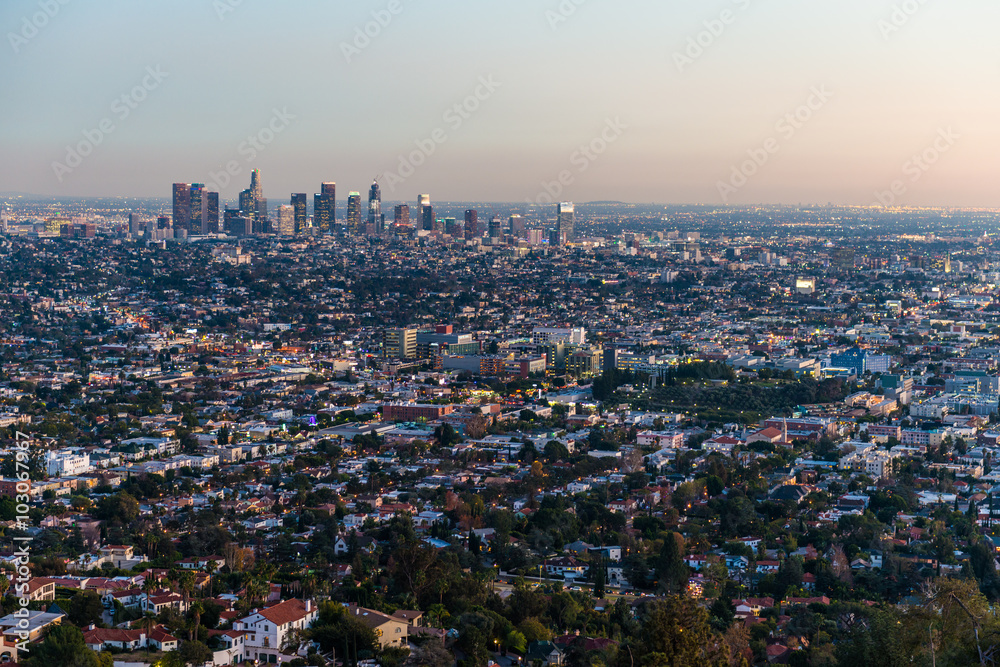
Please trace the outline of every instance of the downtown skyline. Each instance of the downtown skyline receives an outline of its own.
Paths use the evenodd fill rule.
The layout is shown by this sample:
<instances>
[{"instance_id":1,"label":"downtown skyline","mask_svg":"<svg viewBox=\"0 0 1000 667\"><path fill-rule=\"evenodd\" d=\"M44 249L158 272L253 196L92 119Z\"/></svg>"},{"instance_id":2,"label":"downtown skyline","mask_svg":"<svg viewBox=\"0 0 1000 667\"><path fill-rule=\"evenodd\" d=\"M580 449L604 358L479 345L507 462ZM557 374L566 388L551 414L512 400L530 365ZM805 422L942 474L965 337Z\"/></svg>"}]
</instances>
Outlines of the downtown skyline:
<instances>
[{"instance_id":1,"label":"downtown skyline","mask_svg":"<svg viewBox=\"0 0 1000 667\"><path fill-rule=\"evenodd\" d=\"M609 200L687 204L817 204L1000 207L988 171L1000 137L992 127L1000 101L991 85L1000 53L986 31L998 9L983 2L845 2L829 8L750 0L612 5L594 0L470 6L446 1L431 7L399 2L331 3L305 2L289 7L262 7L230 0L173 3L169 10L111 1L95 7L55 2L42 22L40 3L15 1L0 7L6 45L0 51L0 82L13 91L0 132L6 151L0 166L0 191L57 196L166 196L161 184L180 181L215 183L223 201L235 199L254 168L267 173L270 196L302 191L302 183L334 179L362 192L377 174L385 201L412 201L423 191L443 200L532 202ZM259 46L246 48L246 35L259 36ZM129 22L153 26L136 32Z\"/></svg>"}]
</instances>

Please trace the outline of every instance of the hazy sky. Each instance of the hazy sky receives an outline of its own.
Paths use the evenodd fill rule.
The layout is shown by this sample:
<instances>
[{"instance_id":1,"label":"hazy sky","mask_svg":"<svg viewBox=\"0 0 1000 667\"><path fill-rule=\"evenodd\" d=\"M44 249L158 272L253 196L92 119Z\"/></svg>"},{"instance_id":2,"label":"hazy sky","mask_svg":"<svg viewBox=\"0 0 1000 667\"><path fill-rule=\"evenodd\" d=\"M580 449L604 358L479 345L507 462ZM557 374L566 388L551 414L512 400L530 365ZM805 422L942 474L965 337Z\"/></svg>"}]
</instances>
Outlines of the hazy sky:
<instances>
[{"instance_id":1,"label":"hazy sky","mask_svg":"<svg viewBox=\"0 0 1000 667\"><path fill-rule=\"evenodd\" d=\"M435 200L546 201L556 199L680 203L873 203L879 191L885 203L1000 207L1000 189L994 188L1000 151L1000 5L991 0L310 0L1 0L0 190L44 194L169 196L172 181L224 184L227 162L236 176L221 191L227 199L248 185L250 169L260 168L267 197L284 201L290 192L317 192L321 181L337 181L340 201L381 173L384 200L412 200L425 191Z\"/></svg>"}]
</instances>

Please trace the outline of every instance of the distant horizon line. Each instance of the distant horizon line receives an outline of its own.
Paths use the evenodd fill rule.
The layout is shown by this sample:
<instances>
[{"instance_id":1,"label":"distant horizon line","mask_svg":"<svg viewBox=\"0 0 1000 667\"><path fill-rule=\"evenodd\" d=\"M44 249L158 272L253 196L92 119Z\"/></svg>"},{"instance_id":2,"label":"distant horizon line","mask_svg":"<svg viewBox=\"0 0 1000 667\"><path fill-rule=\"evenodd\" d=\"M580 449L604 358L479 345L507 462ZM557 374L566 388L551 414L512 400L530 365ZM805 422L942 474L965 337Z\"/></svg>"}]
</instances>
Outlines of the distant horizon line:
<instances>
[{"instance_id":1,"label":"distant horizon line","mask_svg":"<svg viewBox=\"0 0 1000 667\"><path fill-rule=\"evenodd\" d=\"M930 205L886 206L869 204L767 203L757 203L747 204L688 202L683 203L610 200L579 201L568 199L561 201L580 206L610 205L672 207L682 208L686 207L735 210L769 208L800 209L851 209L888 212L899 211L930 211L947 210L1000 212L1000 207L949 205ZM159 200L168 204L172 202L172 196L153 195L149 196L133 195L54 195L19 192L0 192L0 198L28 198L36 200L86 200L90 199ZM507 200L468 200L435 200L440 204L456 205L461 204L492 204L536 208L554 206L561 202L530 203L525 201ZM411 199L382 199L383 203L410 203L418 198ZM238 197L224 198L220 197L220 201L238 201ZM264 196L269 202L279 200Z\"/></svg>"}]
</instances>

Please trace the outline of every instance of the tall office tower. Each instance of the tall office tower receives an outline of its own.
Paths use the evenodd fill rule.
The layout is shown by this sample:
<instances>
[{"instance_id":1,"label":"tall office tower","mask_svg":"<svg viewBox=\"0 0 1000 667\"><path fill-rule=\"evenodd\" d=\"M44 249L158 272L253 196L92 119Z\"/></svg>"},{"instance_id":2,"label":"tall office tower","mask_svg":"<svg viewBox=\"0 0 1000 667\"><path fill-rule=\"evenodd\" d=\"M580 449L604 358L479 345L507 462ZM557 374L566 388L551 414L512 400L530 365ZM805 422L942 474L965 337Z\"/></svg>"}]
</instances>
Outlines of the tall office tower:
<instances>
[{"instance_id":1,"label":"tall office tower","mask_svg":"<svg viewBox=\"0 0 1000 667\"><path fill-rule=\"evenodd\" d=\"M508 223L509 233L514 237L518 239L524 239L526 235L526 221L520 214L515 214L510 216Z\"/></svg>"},{"instance_id":2,"label":"tall office tower","mask_svg":"<svg viewBox=\"0 0 1000 667\"><path fill-rule=\"evenodd\" d=\"M366 232L368 236L382 235L384 231L384 218L381 211L381 198L380 189L377 181L373 181L369 191L368 208L368 220Z\"/></svg>"},{"instance_id":3,"label":"tall office tower","mask_svg":"<svg viewBox=\"0 0 1000 667\"><path fill-rule=\"evenodd\" d=\"M347 205L347 233L353 235L358 235L362 232L361 213L361 196L359 192L353 191L349 193Z\"/></svg>"},{"instance_id":4,"label":"tall office tower","mask_svg":"<svg viewBox=\"0 0 1000 667\"><path fill-rule=\"evenodd\" d=\"M262 197L256 200L256 220L255 225L257 233L268 233L271 231L268 210L268 203L266 198Z\"/></svg>"},{"instance_id":5,"label":"tall office tower","mask_svg":"<svg viewBox=\"0 0 1000 667\"><path fill-rule=\"evenodd\" d=\"M136 237L139 235L140 227L139 216L135 213L130 213L128 220L128 233L130 237ZM5 211L0 217L0 223L5 230L6 228L7 219Z\"/></svg>"},{"instance_id":6,"label":"tall office tower","mask_svg":"<svg viewBox=\"0 0 1000 667\"><path fill-rule=\"evenodd\" d=\"M178 228L182 227L186 228L189 224L191 216L190 195L190 184L184 183L173 183L173 227Z\"/></svg>"},{"instance_id":7,"label":"tall office tower","mask_svg":"<svg viewBox=\"0 0 1000 667\"><path fill-rule=\"evenodd\" d=\"M278 213L278 226L277 233L283 236L291 236L299 232L296 228L296 208L292 205L280 205Z\"/></svg>"},{"instance_id":8,"label":"tall office tower","mask_svg":"<svg viewBox=\"0 0 1000 667\"><path fill-rule=\"evenodd\" d=\"M561 243L566 244L573 243L575 239L574 228L574 206L572 202L564 202L557 205L557 210L558 218L557 229Z\"/></svg>"},{"instance_id":9,"label":"tall office tower","mask_svg":"<svg viewBox=\"0 0 1000 667\"><path fill-rule=\"evenodd\" d=\"M389 329L384 332L383 339L383 357L390 359L399 359L403 360L416 358L417 340L417 329L401 328L399 329Z\"/></svg>"},{"instance_id":10,"label":"tall office tower","mask_svg":"<svg viewBox=\"0 0 1000 667\"><path fill-rule=\"evenodd\" d=\"M478 212L473 209L465 210L465 227L464 232L466 240L472 240L480 237L480 233L478 223Z\"/></svg>"},{"instance_id":11,"label":"tall office tower","mask_svg":"<svg viewBox=\"0 0 1000 667\"><path fill-rule=\"evenodd\" d=\"M418 220L421 228L428 231L433 230L433 212L429 194L422 194L418 196L417 208Z\"/></svg>"},{"instance_id":12,"label":"tall office tower","mask_svg":"<svg viewBox=\"0 0 1000 667\"><path fill-rule=\"evenodd\" d=\"M445 218L445 232L449 235L455 238L464 237L464 233L462 225L454 218L450 217Z\"/></svg>"},{"instance_id":13,"label":"tall office tower","mask_svg":"<svg viewBox=\"0 0 1000 667\"><path fill-rule=\"evenodd\" d=\"M291 205L294 211L294 234L304 234L307 230L307 197L306 193L293 193L291 196Z\"/></svg>"},{"instance_id":14,"label":"tall office tower","mask_svg":"<svg viewBox=\"0 0 1000 667\"><path fill-rule=\"evenodd\" d=\"M318 193L314 195L314 205L313 226L317 229L319 234L329 234L331 230L329 212L326 195Z\"/></svg>"},{"instance_id":15,"label":"tall office tower","mask_svg":"<svg viewBox=\"0 0 1000 667\"><path fill-rule=\"evenodd\" d=\"M247 189L239 192L239 209L246 217L250 217L251 220L256 209L256 205L253 199L253 195L251 190Z\"/></svg>"},{"instance_id":16,"label":"tall office tower","mask_svg":"<svg viewBox=\"0 0 1000 667\"><path fill-rule=\"evenodd\" d=\"M250 189L254 197L254 201L259 202L264 199L262 190L262 186L259 171L258 169L254 169L251 174L251 178Z\"/></svg>"},{"instance_id":17,"label":"tall office tower","mask_svg":"<svg viewBox=\"0 0 1000 667\"><path fill-rule=\"evenodd\" d=\"M203 195L202 230L202 234L215 234L219 232L219 193L212 191L205 191Z\"/></svg>"},{"instance_id":18,"label":"tall office tower","mask_svg":"<svg viewBox=\"0 0 1000 667\"><path fill-rule=\"evenodd\" d=\"M410 222L409 207L407 204L401 204L394 207L394 224L397 226L409 226Z\"/></svg>"},{"instance_id":19,"label":"tall office tower","mask_svg":"<svg viewBox=\"0 0 1000 667\"><path fill-rule=\"evenodd\" d=\"M503 237L502 221L499 216L495 216L489 221L488 232L488 236L492 239L499 239Z\"/></svg>"},{"instance_id":20,"label":"tall office tower","mask_svg":"<svg viewBox=\"0 0 1000 667\"><path fill-rule=\"evenodd\" d=\"M194 183L189 185L189 201L190 219L182 226L187 230L189 235L197 235L202 233L203 199L204 189L204 185L199 183Z\"/></svg>"},{"instance_id":21,"label":"tall office tower","mask_svg":"<svg viewBox=\"0 0 1000 667\"><path fill-rule=\"evenodd\" d=\"M251 217L255 233L262 233L266 231L268 214L267 207L267 200L263 195L261 179L258 169L254 169L251 174L251 181L249 189L251 208L245 212Z\"/></svg>"},{"instance_id":22,"label":"tall office tower","mask_svg":"<svg viewBox=\"0 0 1000 667\"><path fill-rule=\"evenodd\" d=\"M314 219L313 226L317 228L320 234L330 234L335 230L336 220L336 182L325 182L321 184L321 193L314 195Z\"/></svg>"}]
</instances>

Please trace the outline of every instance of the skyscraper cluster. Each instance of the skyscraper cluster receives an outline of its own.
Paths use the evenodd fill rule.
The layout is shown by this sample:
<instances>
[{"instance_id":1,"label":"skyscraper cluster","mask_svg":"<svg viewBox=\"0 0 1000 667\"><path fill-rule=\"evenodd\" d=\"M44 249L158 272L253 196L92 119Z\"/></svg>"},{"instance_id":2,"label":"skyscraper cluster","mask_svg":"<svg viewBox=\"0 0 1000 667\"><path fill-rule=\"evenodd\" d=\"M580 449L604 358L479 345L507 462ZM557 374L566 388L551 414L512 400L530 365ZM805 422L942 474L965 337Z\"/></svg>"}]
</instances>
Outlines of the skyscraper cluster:
<instances>
[{"instance_id":1,"label":"skyscraper cluster","mask_svg":"<svg viewBox=\"0 0 1000 667\"><path fill-rule=\"evenodd\" d=\"M205 191L203 183L173 183L173 227L175 236L197 235L217 233L219 229L219 192Z\"/></svg>"},{"instance_id":2,"label":"skyscraper cluster","mask_svg":"<svg viewBox=\"0 0 1000 667\"><path fill-rule=\"evenodd\" d=\"M499 216L492 217L485 228L480 226L478 210L466 209L463 218L436 218L429 194L418 194L415 210L405 203L394 206L391 226L387 226L378 179L374 179L368 191L367 213L363 208L362 193L349 191L344 225L337 226L336 182L320 183L320 192L314 194L312 216L308 215L308 193L292 193L288 204L278 206L276 219L268 216L268 201L264 196L260 173L256 168L251 174L250 186L239 193L238 208L225 208L221 228L227 235L276 234L284 236L346 234L353 236L384 237L390 234L420 232L447 234L453 238L472 241L486 237L485 243L504 244L513 239L538 243L543 230L528 228L527 220L519 214L512 214L506 222ZM153 238L183 237L218 233L220 229L219 193L206 190L201 183L173 183L172 216L164 232L162 220L155 225ZM556 225L548 237L551 245L572 244L575 240L574 206L572 202L557 203ZM129 220L129 233L136 237L143 229L137 217Z\"/></svg>"}]
</instances>

